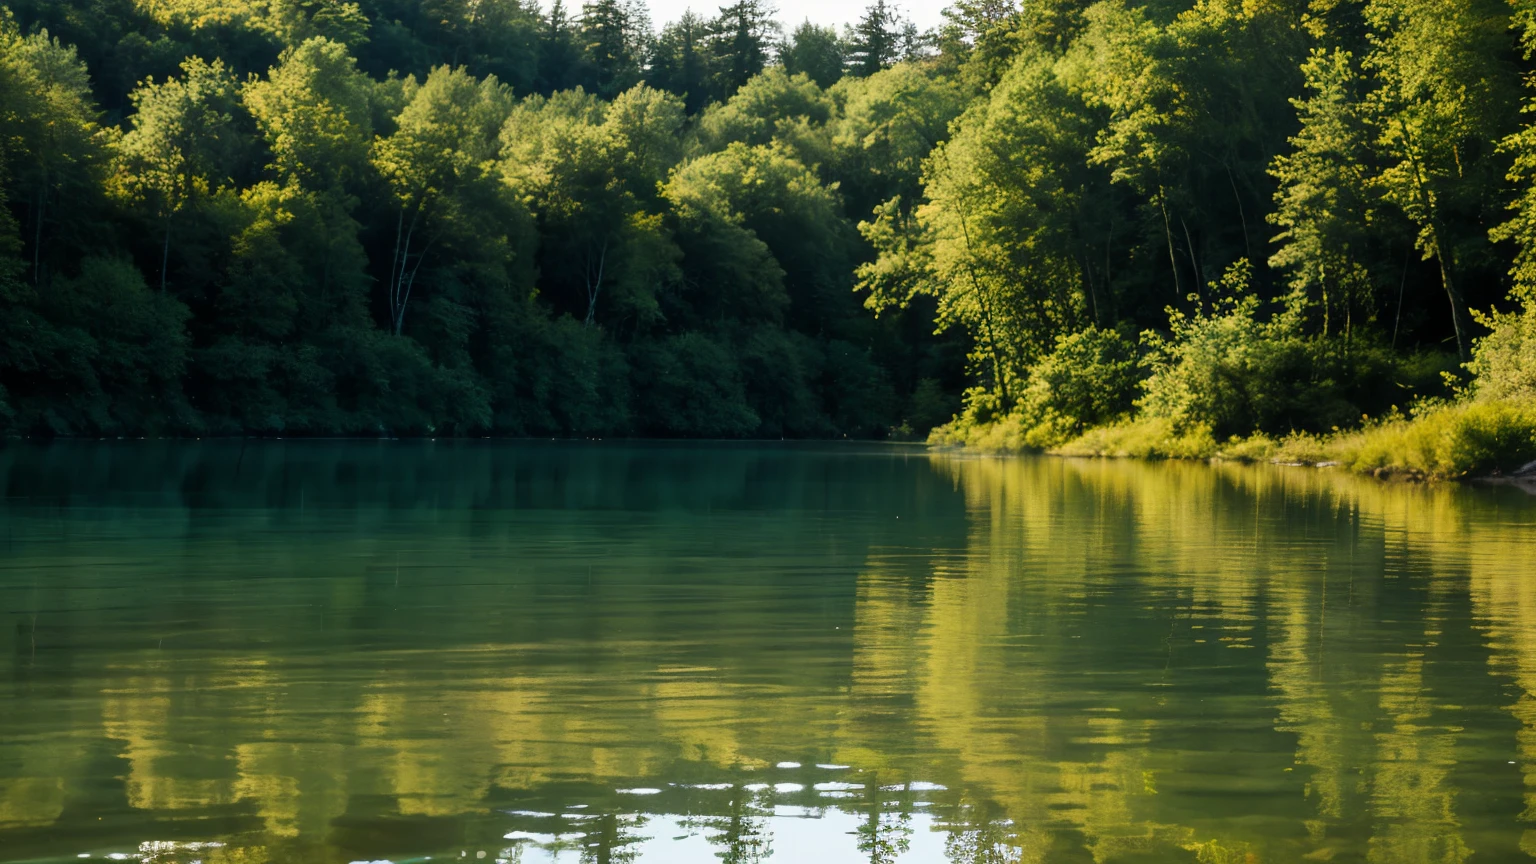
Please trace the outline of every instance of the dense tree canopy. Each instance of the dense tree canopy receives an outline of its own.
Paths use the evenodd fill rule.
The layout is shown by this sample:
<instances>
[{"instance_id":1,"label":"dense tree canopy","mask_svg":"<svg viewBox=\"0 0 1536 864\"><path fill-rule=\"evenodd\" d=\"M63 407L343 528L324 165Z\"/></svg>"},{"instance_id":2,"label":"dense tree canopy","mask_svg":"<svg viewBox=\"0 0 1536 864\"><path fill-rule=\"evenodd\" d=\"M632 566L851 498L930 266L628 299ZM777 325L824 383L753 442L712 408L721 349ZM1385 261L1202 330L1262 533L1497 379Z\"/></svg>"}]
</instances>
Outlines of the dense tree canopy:
<instances>
[{"instance_id":1,"label":"dense tree canopy","mask_svg":"<svg viewBox=\"0 0 1536 864\"><path fill-rule=\"evenodd\" d=\"M654 28L642 3L629 1L429 0L12 0L0 21L0 424L8 434L492 434L872 437L919 434L959 413L977 423L1016 416L1040 446L1135 413L1226 435L1330 428L1448 392L1444 371L1467 392L1528 395L1536 362L1536 138L1528 109L1532 7L1522 0L962 0L935 33L918 33L895 4L878 0L841 31L806 22L781 30L764 0L740 0Z\"/></svg>"}]
</instances>

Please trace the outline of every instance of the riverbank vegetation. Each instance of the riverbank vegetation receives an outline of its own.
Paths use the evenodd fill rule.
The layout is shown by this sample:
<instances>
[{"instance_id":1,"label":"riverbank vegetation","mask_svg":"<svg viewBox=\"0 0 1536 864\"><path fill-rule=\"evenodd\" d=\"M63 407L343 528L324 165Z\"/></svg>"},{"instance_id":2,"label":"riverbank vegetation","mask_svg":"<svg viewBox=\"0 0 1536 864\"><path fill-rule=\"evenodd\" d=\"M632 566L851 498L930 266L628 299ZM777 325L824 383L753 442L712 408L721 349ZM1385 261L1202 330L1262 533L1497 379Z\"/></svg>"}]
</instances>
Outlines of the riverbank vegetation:
<instances>
[{"instance_id":1,"label":"riverbank vegetation","mask_svg":"<svg viewBox=\"0 0 1536 864\"><path fill-rule=\"evenodd\" d=\"M0 25L0 328L0 431L9 434L385 434L775 437L915 437L990 449L1320 461L1430 475L1511 470L1536 457L1536 141L1529 121L1533 5L1525 0L961 0L935 32L920 32L881 0L843 31L807 23L780 29L763 0L744 0L656 27L641 3L592 0L578 9L508 0L13 0Z\"/></svg>"},{"instance_id":2,"label":"riverbank vegetation","mask_svg":"<svg viewBox=\"0 0 1536 864\"><path fill-rule=\"evenodd\" d=\"M941 316L974 336L973 368L979 377L959 418L934 432L934 443L1004 450L1037 449L1072 454L1331 461L1361 470L1442 476L1515 470L1536 457L1535 367L1536 138L1528 126L1531 4L1472 0L1206 3L1094 3L1014 34L1015 52L986 96L972 102L927 166L925 200L904 215L894 207L881 225L879 263L860 272L875 304L898 304L921 293L939 297Z\"/></svg>"},{"instance_id":3,"label":"riverbank vegetation","mask_svg":"<svg viewBox=\"0 0 1536 864\"><path fill-rule=\"evenodd\" d=\"M869 255L855 225L879 200L917 194L922 160L963 105L960 86L934 69L912 27L881 3L843 33L807 25L782 37L761 0L745 0L655 29L641 4L594 0L577 9L502 0L13 0L0 28L0 434L436 434L877 437L949 418L964 382L963 335L932 336L931 307L876 319L853 292L854 266Z\"/></svg>"}]
</instances>

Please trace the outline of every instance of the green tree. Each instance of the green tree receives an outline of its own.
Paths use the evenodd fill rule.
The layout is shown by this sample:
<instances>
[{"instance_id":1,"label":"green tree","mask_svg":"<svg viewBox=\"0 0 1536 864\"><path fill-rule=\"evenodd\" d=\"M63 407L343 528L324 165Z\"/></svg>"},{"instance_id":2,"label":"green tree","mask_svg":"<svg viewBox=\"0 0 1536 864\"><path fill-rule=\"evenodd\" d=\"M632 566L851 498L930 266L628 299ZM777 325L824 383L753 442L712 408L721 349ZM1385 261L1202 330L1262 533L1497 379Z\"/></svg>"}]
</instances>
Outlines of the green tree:
<instances>
[{"instance_id":1,"label":"green tree","mask_svg":"<svg viewBox=\"0 0 1536 864\"><path fill-rule=\"evenodd\" d=\"M915 64L903 63L866 78L850 78L840 83L831 94L842 108L830 125L836 176L851 213L868 214L880 203L897 196L910 203L921 197L923 164L932 150L948 137L949 126L966 105L959 87L951 80L929 75Z\"/></svg>"},{"instance_id":2,"label":"green tree","mask_svg":"<svg viewBox=\"0 0 1536 864\"><path fill-rule=\"evenodd\" d=\"M478 82L461 69L439 67L417 88L395 122L395 132L375 142L373 163L387 182L395 203L396 219L388 279L385 285L391 329L398 335L402 330L420 271L454 222L477 215L469 208L476 195L495 197L500 184L495 167L500 129L510 107L507 90L492 77Z\"/></svg>"},{"instance_id":3,"label":"green tree","mask_svg":"<svg viewBox=\"0 0 1536 864\"><path fill-rule=\"evenodd\" d=\"M101 207L102 140L86 69L74 50L43 33L22 37L9 19L0 19L0 78L4 83L4 101L11 107L0 115L0 158L10 170L9 182L16 190L16 198L26 201L25 246L30 247L28 267L34 288L41 285L53 257L45 253L57 233L63 233L65 242L80 243L97 214L88 211Z\"/></svg>"},{"instance_id":4,"label":"green tree","mask_svg":"<svg viewBox=\"0 0 1536 864\"><path fill-rule=\"evenodd\" d=\"M661 229L657 189L681 156L680 134L684 117L683 103L675 96L639 85L605 106L579 92L525 102L514 111L502 132L502 171L508 185L538 219L541 236L541 280L545 296L589 326L598 324L600 303L607 305L614 317L642 327L655 323L660 313L655 296L671 278L674 253Z\"/></svg>"},{"instance_id":5,"label":"green tree","mask_svg":"<svg viewBox=\"0 0 1536 864\"><path fill-rule=\"evenodd\" d=\"M360 72L343 44L317 36L283 53L277 66L270 70L266 79L250 81L242 90L243 101L255 120L272 155L271 168L278 176L295 178L307 188L319 191L342 189L360 180L359 171L366 166L372 133L370 81Z\"/></svg>"},{"instance_id":6,"label":"green tree","mask_svg":"<svg viewBox=\"0 0 1536 864\"><path fill-rule=\"evenodd\" d=\"M1371 51L1363 61L1375 80L1368 102L1378 129L1377 147L1385 163L1375 180L1387 200L1399 207L1418 229L1417 245L1426 260L1435 260L1450 308L1459 353L1464 362L1471 358L1471 322L1460 270L1483 252L1483 193L1492 179L1505 174L1494 145L1512 131L1519 77L1511 56L1508 6L1495 0L1370 0L1364 13L1370 28Z\"/></svg>"},{"instance_id":7,"label":"green tree","mask_svg":"<svg viewBox=\"0 0 1536 864\"><path fill-rule=\"evenodd\" d=\"M868 306L877 310L903 306L922 294L937 298L940 326L962 325L974 340L973 364L1003 408L1011 407L1026 369L1060 336L1087 322L1091 284L1077 254L1082 240L1068 215L1081 207L1083 178L1071 168L1083 163L1090 138L1082 117L1067 109L1071 99L1047 55L1022 56L987 99L974 105L956 122L954 136L930 155L925 178L926 202L913 209L893 197L860 230L879 252L879 258L858 268L859 287L868 293Z\"/></svg>"},{"instance_id":8,"label":"green tree","mask_svg":"<svg viewBox=\"0 0 1536 864\"><path fill-rule=\"evenodd\" d=\"M787 43L780 49L779 59L786 72L792 75L805 74L823 88L829 87L843 76L847 61L845 44L834 28L817 25L807 20L794 29Z\"/></svg>"},{"instance_id":9,"label":"green tree","mask_svg":"<svg viewBox=\"0 0 1536 864\"><path fill-rule=\"evenodd\" d=\"M1369 228L1377 201L1371 183L1375 165L1371 147L1372 131L1360 101L1363 82L1348 51L1316 49L1302 67L1310 94L1294 100L1302 128L1290 139L1291 151L1277 156L1271 172L1280 184L1269 221L1283 228L1275 240L1280 246L1270 260L1271 266L1291 272L1290 287L1322 310L1322 334L1331 334L1335 309L1349 323L1356 308L1368 313L1373 309L1373 280L1368 266L1373 238Z\"/></svg>"},{"instance_id":10,"label":"green tree","mask_svg":"<svg viewBox=\"0 0 1536 864\"><path fill-rule=\"evenodd\" d=\"M575 27L569 18L562 0L553 0L540 28L538 44L538 70L536 80L536 90L545 95L578 86L585 76L584 56Z\"/></svg>"},{"instance_id":11,"label":"green tree","mask_svg":"<svg viewBox=\"0 0 1536 864\"><path fill-rule=\"evenodd\" d=\"M638 57L634 52L634 25L626 8L619 0L590 0L583 7L580 25L580 37L587 64L592 73L593 91L605 98L611 98L636 83L640 75Z\"/></svg>"},{"instance_id":12,"label":"green tree","mask_svg":"<svg viewBox=\"0 0 1536 864\"><path fill-rule=\"evenodd\" d=\"M148 79L130 97L136 109L131 119L131 129L118 141L115 186L120 197L145 210L163 226L158 285L165 291L176 215L193 210L227 179L233 150L238 146L232 115L237 95L236 81L221 61L191 57L181 64L182 76L158 83Z\"/></svg>"},{"instance_id":13,"label":"green tree","mask_svg":"<svg viewBox=\"0 0 1536 864\"><path fill-rule=\"evenodd\" d=\"M349 46L357 46L366 43L370 22L358 3L344 0L270 0L269 11L270 25L285 45L295 46L313 38L320 37Z\"/></svg>"},{"instance_id":14,"label":"green tree","mask_svg":"<svg viewBox=\"0 0 1536 864\"><path fill-rule=\"evenodd\" d=\"M817 164L823 161L827 149L826 126L835 111L834 101L804 74L790 76L781 68L774 67L751 79L728 100L710 107L698 121L699 139L707 150L718 150L737 142L753 145L764 145L778 140L794 150L801 161L808 164Z\"/></svg>"},{"instance_id":15,"label":"green tree","mask_svg":"<svg viewBox=\"0 0 1536 864\"><path fill-rule=\"evenodd\" d=\"M682 98L690 115L700 113L709 102L712 73L707 45L708 28L705 22L689 10L685 12L681 17L664 28L654 41L646 80L649 85L672 93Z\"/></svg>"},{"instance_id":16,"label":"green tree","mask_svg":"<svg viewBox=\"0 0 1536 864\"><path fill-rule=\"evenodd\" d=\"M865 11L860 19L849 31L847 57L847 67L852 74L864 76L875 74L895 62L901 52L902 22L896 11L883 0L876 0Z\"/></svg>"},{"instance_id":17,"label":"green tree","mask_svg":"<svg viewBox=\"0 0 1536 864\"><path fill-rule=\"evenodd\" d=\"M718 99L727 99L766 67L776 26L772 9L765 0L738 0L720 7L718 17L712 22L709 42L711 61L716 77L714 96Z\"/></svg>"}]
</instances>

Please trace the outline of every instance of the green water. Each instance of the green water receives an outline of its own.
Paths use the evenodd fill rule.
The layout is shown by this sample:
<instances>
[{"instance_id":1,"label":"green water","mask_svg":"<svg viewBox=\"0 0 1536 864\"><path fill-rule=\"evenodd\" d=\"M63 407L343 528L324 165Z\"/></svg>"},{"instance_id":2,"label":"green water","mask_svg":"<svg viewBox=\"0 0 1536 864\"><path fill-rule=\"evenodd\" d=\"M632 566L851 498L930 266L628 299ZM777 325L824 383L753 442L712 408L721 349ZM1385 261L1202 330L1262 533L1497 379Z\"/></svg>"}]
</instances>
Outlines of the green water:
<instances>
[{"instance_id":1,"label":"green water","mask_svg":"<svg viewBox=\"0 0 1536 864\"><path fill-rule=\"evenodd\" d=\"M1536 499L1517 489L1395 486L1308 469L950 457L905 447L393 442L112 443L0 448L0 610L11 653L0 669L0 861L325 862L438 859L535 862L1432 862L1524 860L1536 851Z\"/></svg>"}]
</instances>

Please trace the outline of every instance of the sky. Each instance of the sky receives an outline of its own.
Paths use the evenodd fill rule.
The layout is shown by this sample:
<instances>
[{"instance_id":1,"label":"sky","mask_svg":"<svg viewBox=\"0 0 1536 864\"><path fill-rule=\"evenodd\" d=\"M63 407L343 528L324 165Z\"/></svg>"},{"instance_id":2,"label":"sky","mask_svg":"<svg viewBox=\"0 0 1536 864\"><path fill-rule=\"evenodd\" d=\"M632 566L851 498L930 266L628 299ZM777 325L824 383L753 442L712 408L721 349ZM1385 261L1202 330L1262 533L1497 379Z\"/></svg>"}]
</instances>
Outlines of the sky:
<instances>
[{"instance_id":1,"label":"sky","mask_svg":"<svg viewBox=\"0 0 1536 864\"><path fill-rule=\"evenodd\" d=\"M817 24L838 26L856 21L871 0L772 0L778 11L778 17L788 31L807 18ZM712 17L722 4L721 0L648 0L647 5L656 28L677 18L690 7L702 17ZM893 4L922 29L937 26L941 21L941 11L953 0L898 0ZM579 2L572 3L568 0L567 6L580 6Z\"/></svg>"}]
</instances>

